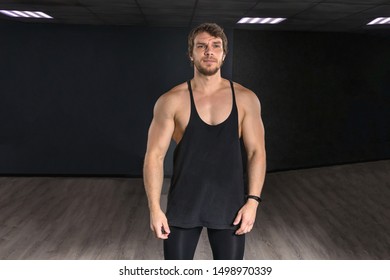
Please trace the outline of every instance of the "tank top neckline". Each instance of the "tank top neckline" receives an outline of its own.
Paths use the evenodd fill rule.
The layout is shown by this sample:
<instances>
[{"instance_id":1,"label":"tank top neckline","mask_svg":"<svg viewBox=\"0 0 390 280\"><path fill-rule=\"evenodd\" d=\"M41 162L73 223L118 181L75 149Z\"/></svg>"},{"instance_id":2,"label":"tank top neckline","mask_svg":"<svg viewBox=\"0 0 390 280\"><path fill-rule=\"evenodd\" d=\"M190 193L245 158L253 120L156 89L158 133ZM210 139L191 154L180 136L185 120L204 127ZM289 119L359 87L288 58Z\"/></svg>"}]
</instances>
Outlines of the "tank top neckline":
<instances>
[{"instance_id":1,"label":"tank top neckline","mask_svg":"<svg viewBox=\"0 0 390 280\"><path fill-rule=\"evenodd\" d=\"M209 127L216 127L224 125L231 117L232 116L235 104L235 97L233 83L231 80L229 80L232 92L232 104L230 112L228 116L221 122L217 124L213 125L206 122L202 119L197 110L194 98L191 84L191 80L186 81L188 85L188 89L190 93L191 105L191 110L190 115L192 115L192 111L195 111L195 114L200 121L205 125Z\"/></svg>"}]
</instances>

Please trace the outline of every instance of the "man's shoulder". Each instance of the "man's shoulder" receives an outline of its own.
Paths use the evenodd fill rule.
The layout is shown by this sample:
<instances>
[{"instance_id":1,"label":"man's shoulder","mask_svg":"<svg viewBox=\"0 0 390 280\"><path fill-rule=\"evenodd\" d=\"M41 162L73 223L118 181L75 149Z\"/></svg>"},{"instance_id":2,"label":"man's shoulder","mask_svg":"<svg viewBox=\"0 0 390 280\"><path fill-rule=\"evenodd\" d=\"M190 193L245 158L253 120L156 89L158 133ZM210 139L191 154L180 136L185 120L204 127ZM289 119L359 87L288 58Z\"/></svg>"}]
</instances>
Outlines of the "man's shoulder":
<instances>
[{"instance_id":1,"label":"man's shoulder","mask_svg":"<svg viewBox=\"0 0 390 280\"><path fill-rule=\"evenodd\" d=\"M258 96L251 90L238 83L234 82L234 87L236 95L238 102L245 103L245 104L248 103L250 104L254 102L256 103L259 102Z\"/></svg>"},{"instance_id":2,"label":"man's shoulder","mask_svg":"<svg viewBox=\"0 0 390 280\"><path fill-rule=\"evenodd\" d=\"M155 106L155 110L160 111L162 111L170 114L174 114L182 103L183 102L183 98L185 98L186 83L182 83L174 87L160 96L156 102Z\"/></svg>"},{"instance_id":3,"label":"man's shoulder","mask_svg":"<svg viewBox=\"0 0 390 280\"><path fill-rule=\"evenodd\" d=\"M234 83L236 98L237 105L239 109L243 114L244 116L248 114L251 115L255 114L257 115L261 110L261 106L260 101L257 95L251 90L237 83Z\"/></svg>"},{"instance_id":4,"label":"man's shoulder","mask_svg":"<svg viewBox=\"0 0 390 280\"><path fill-rule=\"evenodd\" d=\"M174 102L180 102L180 100L184 95L187 90L188 90L186 81L174 87L160 96L159 99L160 100L161 99L162 101L171 103Z\"/></svg>"}]
</instances>

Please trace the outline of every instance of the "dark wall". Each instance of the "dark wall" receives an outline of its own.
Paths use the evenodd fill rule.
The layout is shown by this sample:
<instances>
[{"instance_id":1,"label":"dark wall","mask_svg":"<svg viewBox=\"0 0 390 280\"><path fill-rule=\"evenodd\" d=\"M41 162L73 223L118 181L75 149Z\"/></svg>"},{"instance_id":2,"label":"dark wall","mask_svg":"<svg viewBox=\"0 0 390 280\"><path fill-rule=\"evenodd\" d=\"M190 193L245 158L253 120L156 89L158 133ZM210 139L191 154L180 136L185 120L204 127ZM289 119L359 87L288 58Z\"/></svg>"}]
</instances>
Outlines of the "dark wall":
<instances>
[{"instance_id":1,"label":"dark wall","mask_svg":"<svg viewBox=\"0 0 390 280\"><path fill-rule=\"evenodd\" d=\"M234 37L233 75L234 79L256 92L262 102L262 110L266 131L266 138L268 170L278 170L375 160L390 158L390 37L378 37L362 34L274 32L235 30Z\"/></svg>"},{"instance_id":2,"label":"dark wall","mask_svg":"<svg viewBox=\"0 0 390 280\"><path fill-rule=\"evenodd\" d=\"M147 28L52 25L0 23L0 77L1 81L0 102L0 174L64 174L117 175L140 176L146 147L147 131L151 120L154 103L161 94L176 85L192 77L192 70L186 55L188 30L177 28ZM232 61L228 58L224 71L225 76L231 77ZM166 172L170 175L172 148L167 157Z\"/></svg>"},{"instance_id":3,"label":"dark wall","mask_svg":"<svg viewBox=\"0 0 390 280\"><path fill-rule=\"evenodd\" d=\"M186 55L188 28L146 28L0 23L0 77L1 81L0 102L0 174L23 174L114 175L141 176L148 129L152 116L153 106L159 95L193 76ZM261 99L267 140L268 170L276 170L390 158L390 109L390 65L389 38L364 35L325 33L306 33L227 30L230 52L223 69L223 75L239 82L255 91ZM166 176L171 174L173 143L166 158Z\"/></svg>"}]
</instances>

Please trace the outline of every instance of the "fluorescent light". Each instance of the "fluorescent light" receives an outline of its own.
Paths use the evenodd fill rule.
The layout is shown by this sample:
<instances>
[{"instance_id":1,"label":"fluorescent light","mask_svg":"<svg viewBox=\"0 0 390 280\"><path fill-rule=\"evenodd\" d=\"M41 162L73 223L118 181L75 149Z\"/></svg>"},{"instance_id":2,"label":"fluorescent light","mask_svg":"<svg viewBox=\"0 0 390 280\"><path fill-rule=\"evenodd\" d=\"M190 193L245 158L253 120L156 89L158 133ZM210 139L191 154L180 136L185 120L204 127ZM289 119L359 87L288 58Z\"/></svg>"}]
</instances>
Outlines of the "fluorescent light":
<instances>
[{"instance_id":1,"label":"fluorescent light","mask_svg":"<svg viewBox=\"0 0 390 280\"><path fill-rule=\"evenodd\" d=\"M266 19L262 19L259 23L263 24L267 23L273 19L271 18L264 18Z\"/></svg>"},{"instance_id":2,"label":"fluorescent light","mask_svg":"<svg viewBox=\"0 0 390 280\"><path fill-rule=\"evenodd\" d=\"M239 20L241 21L238 21L238 23L246 23L252 18L246 17L243 18Z\"/></svg>"},{"instance_id":3,"label":"fluorescent light","mask_svg":"<svg viewBox=\"0 0 390 280\"><path fill-rule=\"evenodd\" d=\"M237 22L239 24L276 24L281 22L285 20L287 18L271 18L269 17L265 18L253 17L255 18L248 17L244 17Z\"/></svg>"},{"instance_id":4,"label":"fluorescent light","mask_svg":"<svg viewBox=\"0 0 390 280\"><path fill-rule=\"evenodd\" d=\"M273 19L270 23L271 24L276 24L286 19L284 18L277 18Z\"/></svg>"},{"instance_id":5,"label":"fluorescent light","mask_svg":"<svg viewBox=\"0 0 390 280\"><path fill-rule=\"evenodd\" d=\"M52 17L42 12L38 11L20 11L12 10L14 11L6 10L0 10L0 12L8 16L13 17L35 18L52 18Z\"/></svg>"},{"instance_id":6,"label":"fluorescent light","mask_svg":"<svg viewBox=\"0 0 390 280\"><path fill-rule=\"evenodd\" d=\"M386 19L381 21L380 24L389 24L390 22L390 18L388 18Z\"/></svg>"},{"instance_id":7,"label":"fluorescent light","mask_svg":"<svg viewBox=\"0 0 390 280\"><path fill-rule=\"evenodd\" d=\"M0 12L8 16L15 17L19 17L17 14L13 13L10 11L4 10L0 10Z\"/></svg>"},{"instance_id":8,"label":"fluorescent light","mask_svg":"<svg viewBox=\"0 0 390 280\"><path fill-rule=\"evenodd\" d=\"M24 13L31 16L32 17L36 18L40 18L40 16L33 12L27 11L24 12Z\"/></svg>"},{"instance_id":9,"label":"fluorescent light","mask_svg":"<svg viewBox=\"0 0 390 280\"><path fill-rule=\"evenodd\" d=\"M44 18L52 18L52 17L42 12L38 11L39 12L35 12L36 14Z\"/></svg>"},{"instance_id":10,"label":"fluorescent light","mask_svg":"<svg viewBox=\"0 0 390 280\"><path fill-rule=\"evenodd\" d=\"M249 20L249 22L250 24L257 23L262 19L259 18L253 18Z\"/></svg>"},{"instance_id":11,"label":"fluorescent light","mask_svg":"<svg viewBox=\"0 0 390 280\"><path fill-rule=\"evenodd\" d=\"M368 23L367 25L382 24L390 24L390 17L379 17L375 19Z\"/></svg>"},{"instance_id":12,"label":"fluorescent light","mask_svg":"<svg viewBox=\"0 0 390 280\"><path fill-rule=\"evenodd\" d=\"M19 11L11 11L16 14L20 17L24 17L28 18L32 16L28 16L30 15L23 13L25 12Z\"/></svg>"}]
</instances>

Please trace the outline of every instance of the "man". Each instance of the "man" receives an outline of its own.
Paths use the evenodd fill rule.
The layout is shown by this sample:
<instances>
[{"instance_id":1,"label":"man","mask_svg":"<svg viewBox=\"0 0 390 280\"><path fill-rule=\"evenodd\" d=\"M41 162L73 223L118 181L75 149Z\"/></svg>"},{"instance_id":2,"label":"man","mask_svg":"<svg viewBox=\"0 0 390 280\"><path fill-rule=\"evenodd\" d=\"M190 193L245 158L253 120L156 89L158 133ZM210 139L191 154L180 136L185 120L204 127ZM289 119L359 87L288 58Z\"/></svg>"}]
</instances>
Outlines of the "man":
<instances>
[{"instance_id":1,"label":"man","mask_svg":"<svg viewBox=\"0 0 390 280\"><path fill-rule=\"evenodd\" d=\"M206 226L214 259L243 259L246 233L250 232L254 224L265 175L265 157L264 130L261 117L259 100L254 93L240 85L222 78L220 70L227 53L227 39L222 28L215 24L205 23L192 30L188 39L188 54L194 69L194 79L177 86L161 96L155 104L153 119L149 129L147 149L144 166L144 182L150 210L150 226L156 237L164 240L164 259L193 259L202 228ZM174 165L169 194L166 215L161 209L160 200L163 178L163 161L172 138L177 144L174 154ZM239 138L243 139L247 156L248 188L244 188L242 161Z\"/></svg>"}]
</instances>

